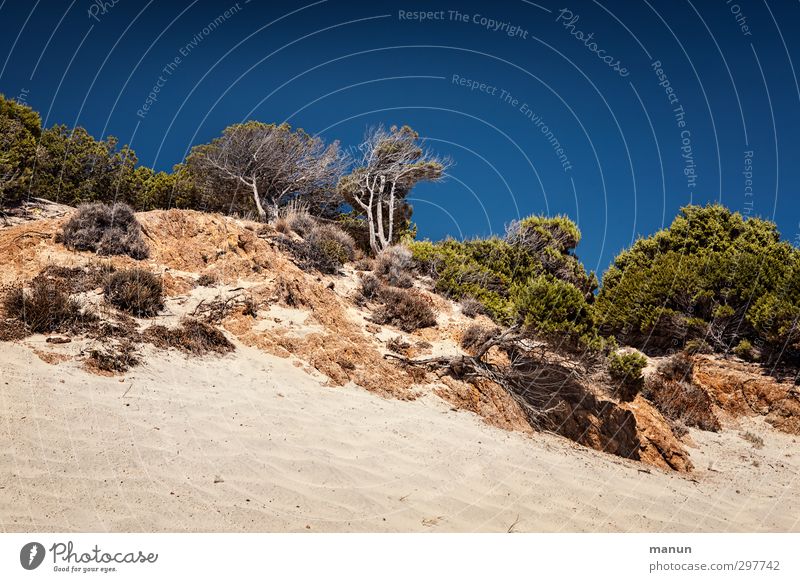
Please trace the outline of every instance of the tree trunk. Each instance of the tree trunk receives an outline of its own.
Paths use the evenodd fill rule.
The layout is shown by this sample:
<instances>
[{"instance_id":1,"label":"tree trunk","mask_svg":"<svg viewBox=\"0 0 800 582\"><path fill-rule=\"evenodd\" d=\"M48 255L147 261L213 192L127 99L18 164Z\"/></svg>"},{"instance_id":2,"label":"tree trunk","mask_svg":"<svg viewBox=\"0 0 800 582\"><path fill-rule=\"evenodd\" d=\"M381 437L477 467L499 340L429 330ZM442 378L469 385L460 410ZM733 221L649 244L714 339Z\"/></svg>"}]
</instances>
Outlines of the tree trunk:
<instances>
[{"instance_id":1,"label":"tree trunk","mask_svg":"<svg viewBox=\"0 0 800 582\"><path fill-rule=\"evenodd\" d=\"M394 225L395 203L395 193L397 181L393 179L391 186L389 201L389 206L388 211L389 215L388 236L388 240L390 246L393 243L394 235Z\"/></svg>"},{"instance_id":2,"label":"tree trunk","mask_svg":"<svg viewBox=\"0 0 800 582\"><path fill-rule=\"evenodd\" d=\"M387 238L385 231L383 212L383 204L385 199L386 177L381 175L381 179L379 193L377 204L377 236L381 251L392 245L391 235ZM391 228L391 217L389 223Z\"/></svg>"},{"instance_id":3,"label":"tree trunk","mask_svg":"<svg viewBox=\"0 0 800 582\"><path fill-rule=\"evenodd\" d=\"M253 197L259 217L260 221L265 221L266 217L266 212L262 206L255 179L254 179L252 183Z\"/></svg>"},{"instance_id":4,"label":"tree trunk","mask_svg":"<svg viewBox=\"0 0 800 582\"><path fill-rule=\"evenodd\" d=\"M367 214L367 219L369 230L369 237L370 247L374 255L377 256L380 252L380 248L378 244L376 233L375 220L371 206Z\"/></svg>"}]
</instances>

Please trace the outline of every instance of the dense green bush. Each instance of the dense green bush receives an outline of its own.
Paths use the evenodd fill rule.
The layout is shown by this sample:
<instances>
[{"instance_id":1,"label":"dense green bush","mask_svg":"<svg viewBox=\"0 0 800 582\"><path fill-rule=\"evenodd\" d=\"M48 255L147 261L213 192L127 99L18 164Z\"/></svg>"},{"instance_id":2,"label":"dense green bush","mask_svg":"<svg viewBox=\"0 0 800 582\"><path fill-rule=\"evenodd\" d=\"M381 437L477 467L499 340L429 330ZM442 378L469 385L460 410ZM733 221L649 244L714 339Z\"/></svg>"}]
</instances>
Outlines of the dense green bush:
<instances>
[{"instance_id":1,"label":"dense green bush","mask_svg":"<svg viewBox=\"0 0 800 582\"><path fill-rule=\"evenodd\" d=\"M799 336L795 324L800 313L800 252L782 239L775 224L756 218L747 219L719 205L685 207L669 228L639 241L618 256L604 277L597 304L597 316L604 332L618 337L622 342L652 351L688 348L695 352L706 344L713 350L727 352L745 339L756 345L764 345L773 356L781 352L793 358L798 351Z\"/></svg>"},{"instance_id":2,"label":"dense green bush","mask_svg":"<svg viewBox=\"0 0 800 582\"><path fill-rule=\"evenodd\" d=\"M636 382L642 380L642 373L647 364L647 358L636 352L614 352L608 356L608 367L610 375L616 380L622 380Z\"/></svg>"},{"instance_id":3,"label":"dense green bush","mask_svg":"<svg viewBox=\"0 0 800 582\"><path fill-rule=\"evenodd\" d=\"M511 298L517 318L527 328L540 334L551 336L563 334L578 338L585 336L591 337L595 328L590 307L579 290L569 282L556 278L552 275L539 275L523 283L515 284L511 290Z\"/></svg>"},{"instance_id":4,"label":"dense green bush","mask_svg":"<svg viewBox=\"0 0 800 582\"><path fill-rule=\"evenodd\" d=\"M120 147L116 138L110 136L104 140L97 140L81 127L72 128L62 125L58 125L43 130L36 159L36 167L31 179L31 195L71 205L95 201L136 203L142 197L146 182L152 175L152 169L137 166L137 158L133 150L126 146Z\"/></svg>"},{"instance_id":5,"label":"dense green bush","mask_svg":"<svg viewBox=\"0 0 800 582\"><path fill-rule=\"evenodd\" d=\"M619 393L623 398L627 400L631 399L642 390L644 383L643 371L647 364L647 358L636 352L614 352L609 355L607 363L609 373L613 380L619 383Z\"/></svg>"},{"instance_id":6,"label":"dense green bush","mask_svg":"<svg viewBox=\"0 0 800 582\"><path fill-rule=\"evenodd\" d=\"M425 241L410 243L413 258L421 271L433 278L436 291L455 300L471 298L479 302L488 316L503 325L521 323L532 332L549 336L556 335L578 340L585 345L598 345L599 340L594 322L592 305L597 282L593 273L587 273L573 252L580 239L580 233L576 225L565 217L546 218L535 216L510 224L506 236L463 241L447 240L436 243Z\"/></svg>"},{"instance_id":7,"label":"dense green bush","mask_svg":"<svg viewBox=\"0 0 800 582\"><path fill-rule=\"evenodd\" d=\"M14 204L26 196L33 170L36 155L37 143L41 135L41 123L39 115L29 107L0 95L0 208Z\"/></svg>"},{"instance_id":8,"label":"dense green bush","mask_svg":"<svg viewBox=\"0 0 800 582\"><path fill-rule=\"evenodd\" d=\"M749 340L743 339L732 350L735 355L740 358L747 361L754 361L758 359L758 355L757 351Z\"/></svg>"}]
</instances>

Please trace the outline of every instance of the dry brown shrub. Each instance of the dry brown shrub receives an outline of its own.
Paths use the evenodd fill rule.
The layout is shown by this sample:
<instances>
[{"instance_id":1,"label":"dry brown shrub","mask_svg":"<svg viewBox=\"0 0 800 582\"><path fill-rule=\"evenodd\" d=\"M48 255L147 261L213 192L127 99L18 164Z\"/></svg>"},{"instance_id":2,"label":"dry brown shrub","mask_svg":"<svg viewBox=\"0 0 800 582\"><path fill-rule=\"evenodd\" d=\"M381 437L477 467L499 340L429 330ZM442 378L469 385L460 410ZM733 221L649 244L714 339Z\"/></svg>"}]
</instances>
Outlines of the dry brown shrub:
<instances>
[{"instance_id":1,"label":"dry brown shrub","mask_svg":"<svg viewBox=\"0 0 800 582\"><path fill-rule=\"evenodd\" d=\"M369 257L363 257L357 260L354 264L354 269L358 271L373 271L375 267L375 260Z\"/></svg>"},{"instance_id":2,"label":"dry brown shrub","mask_svg":"<svg viewBox=\"0 0 800 582\"><path fill-rule=\"evenodd\" d=\"M5 316L20 323L27 333L80 332L97 319L94 314L83 309L81 302L70 295L58 281L37 275L26 287L21 284L10 286L4 293L2 305Z\"/></svg>"},{"instance_id":3,"label":"dry brown shrub","mask_svg":"<svg viewBox=\"0 0 800 582\"><path fill-rule=\"evenodd\" d=\"M362 274L360 278L361 285L360 286L360 293L361 297L367 300L372 300L378 297L383 285L379 279L373 274L368 273L366 274Z\"/></svg>"},{"instance_id":4,"label":"dry brown shrub","mask_svg":"<svg viewBox=\"0 0 800 582\"><path fill-rule=\"evenodd\" d=\"M108 263L92 263L83 267L67 267L55 265L49 265L42 270L39 275L45 278L57 280L62 287L70 293L81 293L91 291L103 287L107 277L115 271L114 265Z\"/></svg>"},{"instance_id":5,"label":"dry brown shrub","mask_svg":"<svg viewBox=\"0 0 800 582\"><path fill-rule=\"evenodd\" d=\"M76 212L65 225L61 234L61 239L67 248L84 251L93 251L100 255L126 255L138 260L149 257L149 250L143 238L141 226L135 217L133 210L125 204L117 203L113 205L98 203L80 205Z\"/></svg>"},{"instance_id":6,"label":"dry brown shrub","mask_svg":"<svg viewBox=\"0 0 800 582\"><path fill-rule=\"evenodd\" d=\"M86 363L89 367L103 372L114 373L122 373L139 364L141 360L137 352L133 343L127 340L123 340L111 344L103 349L91 349Z\"/></svg>"},{"instance_id":7,"label":"dry brown shrub","mask_svg":"<svg viewBox=\"0 0 800 582\"><path fill-rule=\"evenodd\" d=\"M694 367L694 363L690 356L683 352L679 352L660 363L657 372L666 378L677 381L689 381L691 380Z\"/></svg>"},{"instance_id":8,"label":"dry brown shrub","mask_svg":"<svg viewBox=\"0 0 800 582\"><path fill-rule=\"evenodd\" d=\"M388 340L387 344L387 348L391 351L400 355L407 356L412 345L406 341L400 336L396 336Z\"/></svg>"},{"instance_id":9,"label":"dry brown shrub","mask_svg":"<svg viewBox=\"0 0 800 582\"><path fill-rule=\"evenodd\" d=\"M651 375L645 382L643 393L668 420L684 423L684 425L715 432L721 429L720 423L713 409L713 403L707 392L691 383L691 381L675 380L659 375Z\"/></svg>"},{"instance_id":10,"label":"dry brown shrub","mask_svg":"<svg viewBox=\"0 0 800 582\"><path fill-rule=\"evenodd\" d=\"M152 326L143 332L144 338L157 347L164 349L175 348L192 355L204 355L210 353L224 354L234 351L235 347L227 338L223 332L205 322L190 318L184 318L177 328L169 328L159 325Z\"/></svg>"},{"instance_id":11,"label":"dry brown shrub","mask_svg":"<svg viewBox=\"0 0 800 582\"><path fill-rule=\"evenodd\" d=\"M413 265L412 253L407 247L400 245L396 245L386 249L379 255L375 261L374 272L391 286L402 288L409 288L413 286L414 280L410 272Z\"/></svg>"},{"instance_id":12,"label":"dry brown shrub","mask_svg":"<svg viewBox=\"0 0 800 582\"><path fill-rule=\"evenodd\" d=\"M418 293L408 290L390 287L385 287L379 291L379 300L383 303L373 314L373 322L380 324L390 324L406 332L410 332L427 327L432 327L436 325L436 315L429 302Z\"/></svg>"},{"instance_id":13,"label":"dry brown shrub","mask_svg":"<svg viewBox=\"0 0 800 582\"><path fill-rule=\"evenodd\" d=\"M482 346L488 341L496 337L500 334L500 329L496 326L491 325L471 324L465 331L461 341L461 347L468 351L473 351Z\"/></svg>"},{"instance_id":14,"label":"dry brown shrub","mask_svg":"<svg viewBox=\"0 0 800 582\"><path fill-rule=\"evenodd\" d=\"M218 282L218 278L213 274L206 273L199 276L196 282L198 286L207 287L211 287L215 286Z\"/></svg>"},{"instance_id":15,"label":"dry brown shrub","mask_svg":"<svg viewBox=\"0 0 800 582\"><path fill-rule=\"evenodd\" d=\"M164 294L161 279L151 272L141 269L131 269L115 272L107 278L104 288L105 297L108 302L119 309L140 317L152 317L164 308Z\"/></svg>"},{"instance_id":16,"label":"dry brown shrub","mask_svg":"<svg viewBox=\"0 0 800 582\"><path fill-rule=\"evenodd\" d=\"M461 311L466 317L473 318L485 313L485 310L482 303L473 297L471 296L466 296L460 301Z\"/></svg>"}]
</instances>

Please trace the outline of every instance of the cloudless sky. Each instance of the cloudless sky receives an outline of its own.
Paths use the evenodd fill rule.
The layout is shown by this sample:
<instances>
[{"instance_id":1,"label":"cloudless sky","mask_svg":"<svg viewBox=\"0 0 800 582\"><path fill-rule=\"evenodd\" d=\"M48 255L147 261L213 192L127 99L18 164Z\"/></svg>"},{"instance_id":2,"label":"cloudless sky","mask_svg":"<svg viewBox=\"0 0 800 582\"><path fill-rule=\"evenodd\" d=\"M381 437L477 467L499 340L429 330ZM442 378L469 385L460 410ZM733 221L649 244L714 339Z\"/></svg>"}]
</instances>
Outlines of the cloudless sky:
<instances>
[{"instance_id":1,"label":"cloudless sky","mask_svg":"<svg viewBox=\"0 0 800 582\"><path fill-rule=\"evenodd\" d=\"M800 3L774 0L585 0L408 2L323 0L315 2L206 0L184 1L0 0L0 91L40 110L45 124L81 125L98 138L110 134L133 146L143 164L166 170L182 160L191 146L211 140L227 125L249 119L290 123L350 148L371 124L410 124L433 149L455 161L444 183L420 185L412 195L420 236L430 238L483 236L501 232L510 220L533 213L566 214L578 223L584 235L577 252L588 268L602 273L616 254L638 237L667 226L682 205L718 201L742 213L776 220L788 241L800 232L799 178L800 90L798 86ZM144 107L155 86L159 91L146 112ZM414 11L436 12L421 21Z\"/></svg>"}]
</instances>

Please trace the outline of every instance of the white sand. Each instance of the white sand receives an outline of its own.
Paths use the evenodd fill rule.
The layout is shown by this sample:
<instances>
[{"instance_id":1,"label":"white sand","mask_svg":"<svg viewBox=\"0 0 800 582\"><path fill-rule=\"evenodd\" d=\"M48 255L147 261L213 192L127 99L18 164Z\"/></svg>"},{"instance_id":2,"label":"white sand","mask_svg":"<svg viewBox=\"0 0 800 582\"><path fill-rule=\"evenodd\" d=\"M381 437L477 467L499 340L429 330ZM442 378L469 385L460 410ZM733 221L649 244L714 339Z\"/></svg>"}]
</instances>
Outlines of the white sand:
<instances>
[{"instance_id":1,"label":"white sand","mask_svg":"<svg viewBox=\"0 0 800 582\"><path fill-rule=\"evenodd\" d=\"M22 344L3 344L0 349L0 531L476 531L732 531L800 531L800 458L795 437L780 434L753 420L744 428L761 434L766 446L758 450L732 430L719 434L691 432L699 446L690 450L697 470L692 477L669 474L586 449L551 435L525 436L488 427L471 413L455 411L433 396L410 403L383 399L358 388L329 388L288 361L238 345L236 354L190 360L175 352L154 354L147 365L132 370L123 380L89 375L74 360L53 365L42 362L28 346L68 353L81 349L78 343L52 347L37 335Z\"/></svg>"}]
</instances>

